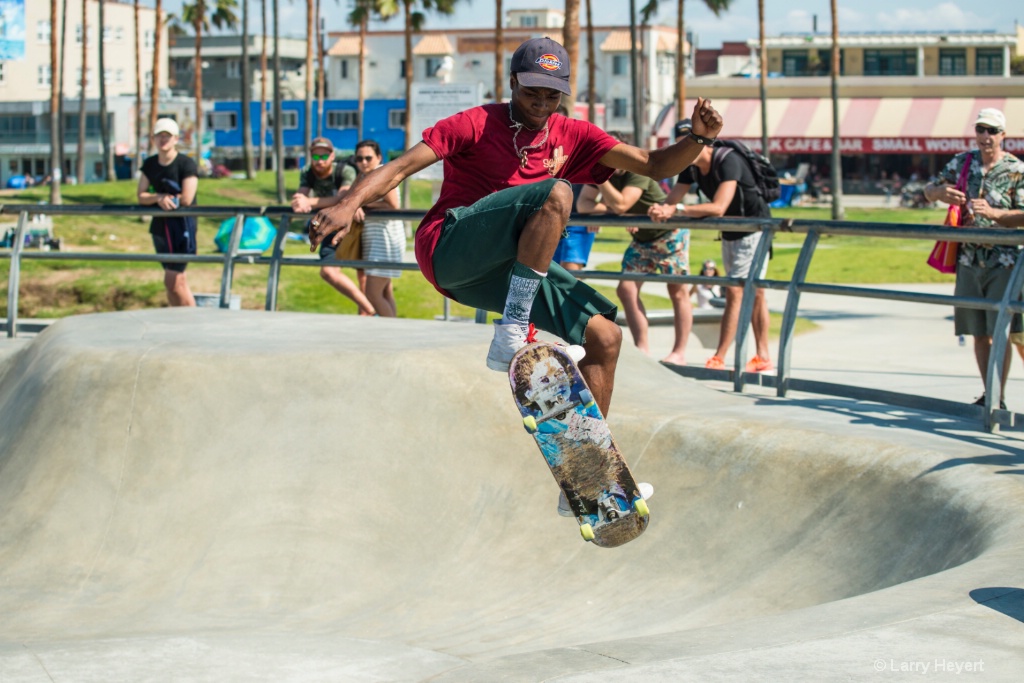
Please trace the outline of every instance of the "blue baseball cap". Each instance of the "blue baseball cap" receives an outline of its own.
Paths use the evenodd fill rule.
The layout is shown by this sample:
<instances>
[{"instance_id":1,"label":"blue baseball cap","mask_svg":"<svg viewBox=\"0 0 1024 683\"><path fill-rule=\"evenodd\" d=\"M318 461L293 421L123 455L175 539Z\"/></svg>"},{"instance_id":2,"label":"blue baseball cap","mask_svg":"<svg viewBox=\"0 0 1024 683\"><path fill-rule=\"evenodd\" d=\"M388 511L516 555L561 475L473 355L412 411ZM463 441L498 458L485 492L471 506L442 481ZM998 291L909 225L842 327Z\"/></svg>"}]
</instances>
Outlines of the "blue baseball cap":
<instances>
[{"instance_id":1,"label":"blue baseball cap","mask_svg":"<svg viewBox=\"0 0 1024 683\"><path fill-rule=\"evenodd\" d=\"M562 45L547 37L529 39L521 44L514 53L511 59L510 71L517 76L518 82L523 86L550 88L566 94L570 94L569 82L570 66L568 54Z\"/></svg>"}]
</instances>

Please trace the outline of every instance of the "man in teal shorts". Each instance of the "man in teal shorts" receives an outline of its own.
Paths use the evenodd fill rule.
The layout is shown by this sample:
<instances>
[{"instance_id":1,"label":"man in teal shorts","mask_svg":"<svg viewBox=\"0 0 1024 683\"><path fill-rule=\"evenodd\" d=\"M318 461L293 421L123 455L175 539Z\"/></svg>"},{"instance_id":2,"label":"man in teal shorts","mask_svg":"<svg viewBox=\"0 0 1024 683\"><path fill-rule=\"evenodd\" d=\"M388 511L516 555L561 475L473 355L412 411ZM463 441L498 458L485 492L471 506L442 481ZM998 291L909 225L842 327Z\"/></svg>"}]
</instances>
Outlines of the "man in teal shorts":
<instances>
[{"instance_id":1,"label":"man in teal shorts","mask_svg":"<svg viewBox=\"0 0 1024 683\"><path fill-rule=\"evenodd\" d=\"M427 212L416 233L415 253L423 275L445 296L469 306L501 313L486 361L489 368L507 372L512 356L526 343L530 323L584 349L586 355L578 364L603 414L608 414L622 334L615 321L616 306L551 260L568 221L573 200L570 182L601 184L618 168L657 178L673 176L692 164L704 145L711 143L722 127L721 115L701 97L693 109L693 135L663 149L648 151L617 141L592 124L555 113L563 94L568 94L569 63L565 48L547 37L524 41L511 58L510 101L475 107L442 120L423 131L422 139L398 158L358 180L338 204L320 211L310 223L311 251L327 238L335 245L346 234L357 207L378 199L411 175L440 160L444 163L444 178L438 202Z\"/></svg>"}]
</instances>

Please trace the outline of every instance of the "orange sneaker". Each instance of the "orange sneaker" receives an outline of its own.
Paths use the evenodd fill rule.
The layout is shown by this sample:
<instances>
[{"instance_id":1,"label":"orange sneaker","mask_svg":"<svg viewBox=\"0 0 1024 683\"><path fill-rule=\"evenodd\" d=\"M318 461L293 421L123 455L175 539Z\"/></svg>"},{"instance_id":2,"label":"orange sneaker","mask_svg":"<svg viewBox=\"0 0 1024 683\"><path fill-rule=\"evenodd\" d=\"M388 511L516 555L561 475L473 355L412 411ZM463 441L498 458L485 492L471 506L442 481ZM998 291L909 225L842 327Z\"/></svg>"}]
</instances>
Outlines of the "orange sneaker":
<instances>
[{"instance_id":1,"label":"orange sneaker","mask_svg":"<svg viewBox=\"0 0 1024 683\"><path fill-rule=\"evenodd\" d=\"M746 365L745 370L751 373L759 373L768 371L773 369L773 366L770 360L760 357L755 355Z\"/></svg>"},{"instance_id":2,"label":"orange sneaker","mask_svg":"<svg viewBox=\"0 0 1024 683\"><path fill-rule=\"evenodd\" d=\"M704 366L709 369L719 369L723 370L727 368L726 367L723 359L717 356L713 356L707 360Z\"/></svg>"}]
</instances>

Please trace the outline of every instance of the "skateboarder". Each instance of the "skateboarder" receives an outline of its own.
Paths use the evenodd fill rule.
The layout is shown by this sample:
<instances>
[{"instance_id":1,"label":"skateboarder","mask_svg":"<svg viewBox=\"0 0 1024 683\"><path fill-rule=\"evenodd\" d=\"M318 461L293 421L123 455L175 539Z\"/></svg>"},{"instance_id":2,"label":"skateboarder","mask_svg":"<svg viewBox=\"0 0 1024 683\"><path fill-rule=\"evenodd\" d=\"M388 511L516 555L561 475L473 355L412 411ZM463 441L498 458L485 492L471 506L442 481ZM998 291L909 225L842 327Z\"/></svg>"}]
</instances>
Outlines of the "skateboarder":
<instances>
[{"instance_id":1,"label":"skateboarder","mask_svg":"<svg viewBox=\"0 0 1024 683\"><path fill-rule=\"evenodd\" d=\"M590 123L554 113L564 94L568 94L570 66L565 48L550 38L535 38L522 43L511 58L510 102L481 105L454 115L423 131L422 139L396 159L358 180L340 203L320 211L310 223L311 251L333 232L330 242L336 245L346 233L357 207L379 198L418 171L443 159L445 175L438 201L427 213L416 232L415 251L422 273L443 295L471 307L502 313L487 358L488 367L506 373L512 356L525 344L529 322L575 345L581 344L587 356L578 364L603 414L608 414L622 334L615 320L616 306L551 260L567 223L572 203L571 182L601 184L617 167L659 179L680 173L721 130L722 118L709 102L699 97L692 113L694 134L663 149L650 151L619 142Z\"/></svg>"}]
</instances>

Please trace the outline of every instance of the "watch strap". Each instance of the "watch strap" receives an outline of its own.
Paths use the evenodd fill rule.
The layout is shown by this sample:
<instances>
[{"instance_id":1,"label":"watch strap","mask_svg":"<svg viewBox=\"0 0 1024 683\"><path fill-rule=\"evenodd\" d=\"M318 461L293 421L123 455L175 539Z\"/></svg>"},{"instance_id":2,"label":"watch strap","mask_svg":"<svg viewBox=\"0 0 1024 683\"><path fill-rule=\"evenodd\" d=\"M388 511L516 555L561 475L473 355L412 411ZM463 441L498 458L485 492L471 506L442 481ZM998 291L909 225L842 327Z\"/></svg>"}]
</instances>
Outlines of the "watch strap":
<instances>
[{"instance_id":1,"label":"watch strap","mask_svg":"<svg viewBox=\"0 0 1024 683\"><path fill-rule=\"evenodd\" d=\"M716 140L716 138L710 138L701 136L696 134L691 131L689 134L690 139L691 139L698 144L705 145L705 146L712 145Z\"/></svg>"}]
</instances>

